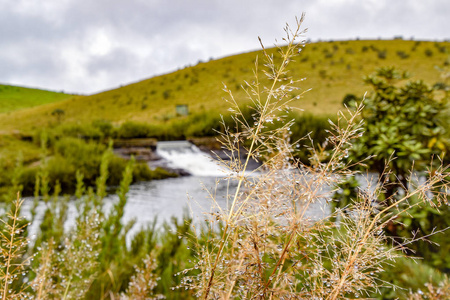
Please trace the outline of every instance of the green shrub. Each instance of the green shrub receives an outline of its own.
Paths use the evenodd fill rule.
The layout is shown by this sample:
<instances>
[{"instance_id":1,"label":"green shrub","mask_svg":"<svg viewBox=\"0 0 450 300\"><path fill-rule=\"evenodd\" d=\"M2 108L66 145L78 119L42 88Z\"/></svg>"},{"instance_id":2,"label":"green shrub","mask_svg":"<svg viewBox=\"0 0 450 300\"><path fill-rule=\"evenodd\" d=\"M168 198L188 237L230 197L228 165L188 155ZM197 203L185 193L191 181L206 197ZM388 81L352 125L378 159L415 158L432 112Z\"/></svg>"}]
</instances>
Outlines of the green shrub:
<instances>
[{"instance_id":1,"label":"green shrub","mask_svg":"<svg viewBox=\"0 0 450 300\"><path fill-rule=\"evenodd\" d=\"M401 51L400 50L395 53L402 59L407 59L409 56L409 54L405 53L407 52Z\"/></svg>"},{"instance_id":2,"label":"green shrub","mask_svg":"<svg viewBox=\"0 0 450 300\"><path fill-rule=\"evenodd\" d=\"M112 137L114 133L114 127L110 121L104 120L96 120L92 122L92 126L95 128L99 129L102 133L104 137Z\"/></svg>"},{"instance_id":3,"label":"green shrub","mask_svg":"<svg viewBox=\"0 0 450 300\"><path fill-rule=\"evenodd\" d=\"M379 50L377 53L378 58L381 59L386 59L387 55L387 50Z\"/></svg>"},{"instance_id":4,"label":"green shrub","mask_svg":"<svg viewBox=\"0 0 450 300\"><path fill-rule=\"evenodd\" d=\"M305 113L301 115L295 114L288 116L294 120L294 124L290 127L291 133L291 142L297 141L303 139L304 142L297 143L294 152L294 156L299 159L302 163L306 164L310 163L309 159L311 155L310 150L306 147L301 145L309 144L304 140L308 136L315 144L310 146L316 146L324 144L327 139L328 135L325 131L330 128L330 124L328 121L329 118L325 116L321 116L319 117L312 114Z\"/></svg>"},{"instance_id":5,"label":"green shrub","mask_svg":"<svg viewBox=\"0 0 450 300\"><path fill-rule=\"evenodd\" d=\"M162 96L163 94L163 98L166 100L170 98L171 96L171 90L164 90Z\"/></svg>"},{"instance_id":6,"label":"green shrub","mask_svg":"<svg viewBox=\"0 0 450 300\"><path fill-rule=\"evenodd\" d=\"M152 134L151 129L149 125L144 123L139 123L130 121L126 121L128 122L123 123L118 129L116 134L118 138L146 138L151 136Z\"/></svg>"},{"instance_id":7,"label":"green shrub","mask_svg":"<svg viewBox=\"0 0 450 300\"><path fill-rule=\"evenodd\" d=\"M186 128L184 133L187 137L196 136L213 136L217 135L217 131L221 132L220 131L222 127L220 118L217 117L207 113L199 114L193 116L186 121Z\"/></svg>"},{"instance_id":8,"label":"green shrub","mask_svg":"<svg viewBox=\"0 0 450 300\"><path fill-rule=\"evenodd\" d=\"M355 105L356 103L359 99L356 95L352 94L346 94L343 99L342 102L343 106L350 107L354 107L357 105Z\"/></svg>"},{"instance_id":9,"label":"green shrub","mask_svg":"<svg viewBox=\"0 0 450 300\"><path fill-rule=\"evenodd\" d=\"M103 138L104 134L101 129L90 124L65 124L56 128L56 130L52 132L54 136L62 137L66 137L66 136L79 138L84 139L90 139L99 140Z\"/></svg>"}]
</instances>

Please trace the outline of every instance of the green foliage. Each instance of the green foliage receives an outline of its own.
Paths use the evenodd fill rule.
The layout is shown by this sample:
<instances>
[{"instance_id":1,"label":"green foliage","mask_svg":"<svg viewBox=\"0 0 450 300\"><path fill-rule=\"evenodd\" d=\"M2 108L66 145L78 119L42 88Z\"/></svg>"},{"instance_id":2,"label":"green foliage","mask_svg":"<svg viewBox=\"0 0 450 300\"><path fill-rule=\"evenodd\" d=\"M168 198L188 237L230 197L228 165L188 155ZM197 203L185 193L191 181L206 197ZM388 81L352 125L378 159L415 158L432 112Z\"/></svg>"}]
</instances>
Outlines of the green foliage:
<instances>
[{"instance_id":1,"label":"green foliage","mask_svg":"<svg viewBox=\"0 0 450 300\"><path fill-rule=\"evenodd\" d=\"M401 52L400 50L396 52L398 56L402 59L406 59L410 57L409 56L406 52L402 51Z\"/></svg>"},{"instance_id":2,"label":"green foliage","mask_svg":"<svg viewBox=\"0 0 450 300\"><path fill-rule=\"evenodd\" d=\"M121 175L125 169L127 163L125 159L116 156L110 153L112 150L107 150L106 146L93 140L85 140L72 137L58 138L53 141L54 144L52 148L53 156L43 158L39 165L15 169L18 177L16 186L19 184L25 195L32 195L35 188L36 177L39 176L39 181L46 181L40 186L50 190L42 194L47 194L51 192L49 187L53 187L57 182L64 193L72 193L76 190L77 172L83 177L83 184L91 187L97 185L100 177L100 167L102 163L102 158L105 154L110 152L107 166L109 172L109 176L103 179L108 186L118 186L121 180ZM145 162L139 162L133 170L133 175L136 181L146 181L154 179L161 179L175 176L174 174L160 168L151 170ZM11 185L9 179L4 185ZM14 175L11 180L15 179Z\"/></svg>"},{"instance_id":3,"label":"green foliage","mask_svg":"<svg viewBox=\"0 0 450 300\"><path fill-rule=\"evenodd\" d=\"M360 100L356 95L352 94L346 94L342 101L343 106L344 106L352 108L356 107L356 103L359 99Z\"/></svg>"},{"instance_id":4,"label":"green foliage","mask_svg":"<svg viewBox=\"0 0 450 300\"><path fill-rule=\"evenodd\" d=\"M298 141L298 142L294 151L294 156L304 163L309 164L310 163L309 158L311 157L310 148L308 147L303 147L300 145L309 144L304 140L307 139L313 141L313 145L309 145L316 147L323 144L326 140L328 136L326 131L330 128L329 118L326 116L318 116L306 113L300 115L298 114L292 113L288 116L294 121L290 128L291 134L291 141L294 142ZM334 117L330 119L334 119Z\"/></svg>"},{"instance_id":5,"label":"green foliage","mask_svg":"<svg viewBox=\"0 0 450 300\"><path fill-rule=\"evenodd\" d=\"M58 127L51 132L53 139L57 139L67 137L72 137L76 138L85 139L100 140L104 138L109 137L112 132L112 125L105 122L94 121L90 124L64 124Z\"/></svg>"},{"instance_id":6,"label":"green foliage","mask_svg":"<svg viewBox=\"0 0 450 300\"><path fill-rule=\"evenodd\" d=\"M131 244L127 245L126 236L134 223L123 223L123 214L127 199L126 195L131 183L136 164L132 159L127 163L117 193L119 199L108 214L103 213L103 199L106 195L106 184L111 176L110 165L114 158L110 150L106 149L100 158L99 175L96 181L97 194L93 193L92 188L85 189L83 172L76 172L76 181L77 211L75 227L67 230L64 225L67 215L67 198L59 197L60 188L51 186L51 180L39 180L36 187L39 193L47 193L50 189L55 191L53 196L44 197L45 212L40 225L40 230L31 252L36 254L28 279L32 288L27 291L39 299L44 297L72 299L99 299L107 295L116 295L120 294L124 297L129 293L133 294L137 290L127 289L129 280L136 280L135 267L153 250L157 259L157 266L148 276L161 277L160 283L155 292L161 292L167 295L171 294L170 299L189 299L189 293L170 290L173 286L180 283L180 278L175 278L173 274L193 265L187 261L193 257L183 237L191 235L189 218L181 224L175 219L172 225L166 224L157 236L155 225L139 230L131 240ZM11 291L19 293L22 287L16 283ZM20 273L20 278L27 278L21 266ZM141 288L147 286L148 282L141 282ZM21 258L27 263L26 256ZM24 252L16 252L20 256Z\"/></svg>"},{"instance_id":7,"label":"green foliage","mask_svg":"<svg viewBox=\"0 0 450 300\"><path fill-rule=\"evenodd\" d=\"M444 231L450 227L450 207L446 205L439 207L421 206L417 205L418 199L412 199L410 204L414 206L407 213L403 213L398 219L398 224L395 232L400 236L410 238L414 237L423 239L409 246L410 255L416 256L424 258L424 262L430 266L444 273L450 274L450 258L448 254L450 250L450 236ZM424 237L435 232L439 232L435 234L427 237Z\"/></svg>"},{"instance_id":8,"label":"green foliage","mask_svg":"<svg viewBox=\"0 0 450 300\"><path fill-rule=\"evenodd\" d=\"M379 295L373 295L373 297L377 297L377 299L410 299L408 296L411 291L421 291L422 295L426 290L426 284L430 283L436 286L445 280L445 275L425 264L419 259L415 261L407 257L397 259L390 267L389 271L381 274L380 279L388 283L393 284L401 288L394 289L383 287ZM446 299L444 298L423 298L426 299Z\"/></svg>"},{"instance_id":9,"label":"green foliage","mask_svg":"<svg viewBox=\"0 0 450 300\"><path fill-rule=\"evenodd\" d=\"M116 134L118 138L146 138L152 136L152 126L144 123L138 123L130 121L126 121L128 122L123 123L117 131L117 134Z\"/></svg>"},{"instance_id":10,"label":"green foliage","mask_svg":"<svg viewBox=\"0 0 450 300\"><path fill-rule=\"evenodd\" d=\"M446 149L442 139L444 131L441 125L447 99L436 99L431 88L422 81L410 81L402 85L398 84L409 77L406 73L401 73L393 67L379 69L375 74L365 78L365 82L372 87L373 91L365 101L365 108L362 115L365 120L365 133L354 147L355 153L360 157L375 156L366 163L372 168L382 175L387 163L404 186L407 186L405 181L408 172L414 164L419 170L424 168L426 159L432 154L442 155ZM396 160L391 160L392 155L396 156ZM395 182L395 177L389 179Z\"/></svg>"},{"instance_id":11,"label":"green foliage","mask_svg":"<svg viewBox=\"0 0 450 300\"><path fill-rule=\"evenodd\" d=\"M10 205L7 209L7 213L2 213L0 220L0 293L2 299L19 299L24 296L25 284L17 279L21 279L31 259L24 256L29 241L27 237L27 228L28 224L24 218L20 216L20 211L23 200L19 199L20 194L18 192L16 200L11 200Z\"/></svg>"},{"instance_id":12,"label":"green foliage","mask_svg":"<svg viewBox=\"0 0 450 300\"><path fill-rule=\"evenodd\" d=\"M379 69L375 74L365 78L366 83L372 86L373 91L365 101L366 106L363 111L365 134L354 144L353 151L359 159L370 156L369 160L365 161L368 167L379 174L381 182L390 182L380 196L380 201L385 200L384 205L388 205L412 190L416 188L417 183L411 184L410 172L413 168L423 176L432 176L434 172L424 174L430 156L440 157L444 159L448 149L445 138L445 121L448 117L446 106L448 102L448 94L435 94L436 88L431 88L422 81L403 81L409 78L407 73L401 73L393 67ZM419 198L412 196L407 204L403 205L400 209L410 208L407 212L400 214L386 230L390 234L398 238L423 239L408 247L412 250L407 254L423 257L425 263L443 272L449 272L450 261L446 257L449 250L450 240L443 234L436 234L427 238L424 237L449 227L448 217L450 213L448 206L434 207L418 205ZM357 199L357 191L358 183L352 178L340 184L341 192L335 195L334 207L344 208L351 201ZM391 213L399 212L397 207L391 209Z\"/></svg>"},{"instance_id":13,"label":"green foliage","mask_svg":"<svg viewBox=\"0 0 450 300\"><path fill-rule=\"evenodd\" d=\"M63 117L65 113L64 110L58 108L51 112L51 115L56 117L58 123L60 123L62 118Z\"/></svg>"}]
</instances>

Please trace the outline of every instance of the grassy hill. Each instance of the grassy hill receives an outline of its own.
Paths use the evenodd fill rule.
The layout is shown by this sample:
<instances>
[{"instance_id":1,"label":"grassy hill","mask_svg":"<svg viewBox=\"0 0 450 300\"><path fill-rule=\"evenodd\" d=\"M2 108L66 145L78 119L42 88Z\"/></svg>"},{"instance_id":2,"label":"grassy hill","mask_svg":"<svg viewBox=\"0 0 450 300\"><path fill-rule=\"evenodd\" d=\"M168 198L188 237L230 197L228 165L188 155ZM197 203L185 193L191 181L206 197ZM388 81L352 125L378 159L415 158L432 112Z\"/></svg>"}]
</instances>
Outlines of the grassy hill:
<instances>
[{"instance_id":1,"label":"grassy hill","mask_svg":"<svg viewBox=\"0 0 450 300\"><path fill-rule=\"evenodd\" d=\"M11 112L27 108L33 107L66 99L71 96L62 92L53 92L39 89L19 87L20 86L4 85L0 85L0 114L5 113Z\"/></svg>"},{"instance_id":2,"label":"grassy hill","mask_svg":"<svg viewBox=\"0 0 450 300\"><path fill-rule=\"evenodd\" d=\"M236 98L246 102L246 95L240 86L245 80L249 81L253 80L253 69L257 52L251 52L202 63L168 74L148 79L116 89L89 96L73 96L67 99L3 115L0 119L0 128L6 131L11 130L27 131L44 126L50 126L59 123L81 123L96 120L106 120L119 123L129 120L151 123L164 123L181 118L175 114L175 105L188 103L190 112L207 112L213 114L226 113L227 105L222 98L227 96L222 89L225 83L234 93ZM450 42L428 42L397 40L356 40L323 42L308 44L297 58L291 65L292 75L296 78L306 78L301 84L302 89L313 89L294 104L304 110L315 114L326 115L334 114L342 108L341 103L344 96L349 93L361 96L369 89L363 84L362 77L371 73L381 66L394 66L412 73L414 79L423 79L429 83L434 83L440 80L440 74L435 68L449 63L448 53ZM62 113L58 115L54 111Z\"/></svg>"}]
</instances>

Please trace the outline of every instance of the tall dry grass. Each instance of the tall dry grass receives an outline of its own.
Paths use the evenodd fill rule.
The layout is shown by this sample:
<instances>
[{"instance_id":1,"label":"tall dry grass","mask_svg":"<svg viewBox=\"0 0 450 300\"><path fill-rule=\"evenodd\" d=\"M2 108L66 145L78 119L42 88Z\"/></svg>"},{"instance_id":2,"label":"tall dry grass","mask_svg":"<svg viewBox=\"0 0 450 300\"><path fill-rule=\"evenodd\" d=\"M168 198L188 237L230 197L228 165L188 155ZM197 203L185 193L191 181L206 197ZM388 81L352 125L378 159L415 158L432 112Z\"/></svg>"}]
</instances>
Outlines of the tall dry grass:
<instances>
[{"instance_id":1,"label":"tall dry grass","mask_svg":"<svg viewBox=\"0 0 450 300\"><path fill-rule=\"evenodd\" d=\"M411 207L408 201L414 197L420 199L413 205L429 205L436 206L448 204L448 167L431 165L424 182L418 184L411 179L412 188L403 195L395 195L381 203L377 201L391 183L379 181L368 181L367 188L361 188L353 204L338 210L332 215L326 213L313 217L308 213L311 208L322 204L325 212L334 191L334 187L348 177L358 175L351 168L364 162L352 162L347 159L353 141L362 135L361 104L354 109L339 113L337 123L333 123L326 144L317 149L307 135L300 141L289 140L290 128L293 123L285 118L292 109L292 91L302 89L297 85L303 80L296 80L289 75L288 67L304 46L302 25L303 15L292 28L287 24L283 41L287 45L278 48L278 58L264 52L264 73L270 81L269 86L261 86L262 79L258 77L259 59L255 65L255 79L244 86L253 111L253 122L247 122L239 108L239 100L225 87L234 117L236 128L226 128L220 139L224 149L228 150L230 160L222 160L221 164L228 168L230 174L223 181L236 181L237 188L227 196L227 206L223 207L212 197L214 207L209 215L209 229L220 228L220 235L210 235L207 243L197 242L197 258L195 267L184 271L181 288L192 290L199 299L332 299L368 297L390 284L379 279L380 273L387 271L396 258L403 256L408 244L414 240L393 239L385 234L384 230L397 216ZM306 165L294 159L293 153L296 147L309 147L311 153L310 164ZM263 162L262 166L254 171L248 170L248 164L253 158ZM239 160L242 147L248 153L246 161ZM325 151L326 146L331 146L331 151ZM270 125L274 123L279 124L276 128ZM416 175L412 169L411 178Z\"/></svg>"}]
</instances>

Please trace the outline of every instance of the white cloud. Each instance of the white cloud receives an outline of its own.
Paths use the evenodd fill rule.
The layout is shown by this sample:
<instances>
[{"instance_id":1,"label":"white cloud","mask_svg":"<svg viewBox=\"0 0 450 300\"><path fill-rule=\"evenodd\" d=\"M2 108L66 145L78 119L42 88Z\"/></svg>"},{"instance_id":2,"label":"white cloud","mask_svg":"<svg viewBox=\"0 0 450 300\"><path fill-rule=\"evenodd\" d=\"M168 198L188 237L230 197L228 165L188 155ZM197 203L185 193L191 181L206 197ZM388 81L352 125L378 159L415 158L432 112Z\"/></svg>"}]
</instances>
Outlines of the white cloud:
<instances>
[{"instance_id":1,"label":"white cloud","mask_svg":"<svg viewBox=\"0 0 450 300\"><path fill-rule=\"evenodd\" d=\"M104 28L98 28L88 33L88 34L85 40L86 47L90 55L105 55L111 52L111 50L117 46L113 44L114 37L109 34Z\"/></svg>"}]
</instances>

